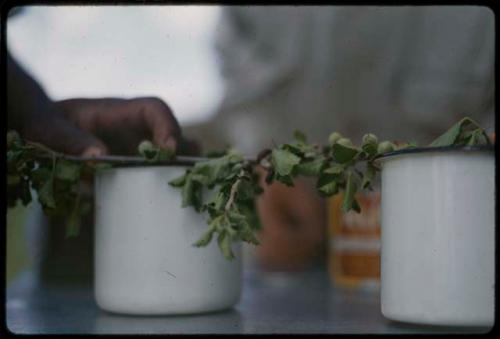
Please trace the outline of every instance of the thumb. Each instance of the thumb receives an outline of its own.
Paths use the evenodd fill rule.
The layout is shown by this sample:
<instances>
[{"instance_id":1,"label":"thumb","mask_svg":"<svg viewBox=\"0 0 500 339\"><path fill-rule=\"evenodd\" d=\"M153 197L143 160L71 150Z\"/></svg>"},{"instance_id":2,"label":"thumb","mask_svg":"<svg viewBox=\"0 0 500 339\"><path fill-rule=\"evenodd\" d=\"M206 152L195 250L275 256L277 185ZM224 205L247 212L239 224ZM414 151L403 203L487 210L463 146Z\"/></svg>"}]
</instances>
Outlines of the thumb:
<instances>
[{"instance_id":1,"label":"thumb","mask_svg":"<svg viewBox=\"0 0 500 339\"><path fill-rule=\"evenodd\" d=\"M25 135L27 139L39 142L51 148L56 151L72 155L91 156L97 156L107 154L108 150L104 143L94 135L86 131L82 130L66 119L59 117L43 123L35 121L25 129Z\"/></svg>"}]
</instances>

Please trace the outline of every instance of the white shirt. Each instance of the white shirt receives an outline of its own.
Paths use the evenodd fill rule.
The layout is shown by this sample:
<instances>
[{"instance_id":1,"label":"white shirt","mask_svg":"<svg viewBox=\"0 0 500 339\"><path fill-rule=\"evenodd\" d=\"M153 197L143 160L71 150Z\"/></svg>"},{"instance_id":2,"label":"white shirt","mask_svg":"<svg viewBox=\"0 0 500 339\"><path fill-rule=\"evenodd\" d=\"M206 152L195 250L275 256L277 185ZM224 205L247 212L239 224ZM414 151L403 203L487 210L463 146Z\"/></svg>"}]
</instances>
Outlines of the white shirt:
<instances>
[{"instance_id":1,"label":"white shirt","mask_svg":"<svg viewBox=\"0 0 500 339\"><path fill-rule=\"evenodd\" d=\"M494 129L494 15L488 8L475 6L409 6L387 7L363 6L227 6L224 10L219 27L216 46L219 53L221 70L226 82L226 93L216 119L219 132L234 146L245 153L253 154L263 148L290 140L294 129L303 130L312 141L325 142L331 131L339 131L358 144L364 133L373 132L383 139L415 141L424 146L462 117L467 115L475 119L490 131Z\"/></svg>"}]
</instances>

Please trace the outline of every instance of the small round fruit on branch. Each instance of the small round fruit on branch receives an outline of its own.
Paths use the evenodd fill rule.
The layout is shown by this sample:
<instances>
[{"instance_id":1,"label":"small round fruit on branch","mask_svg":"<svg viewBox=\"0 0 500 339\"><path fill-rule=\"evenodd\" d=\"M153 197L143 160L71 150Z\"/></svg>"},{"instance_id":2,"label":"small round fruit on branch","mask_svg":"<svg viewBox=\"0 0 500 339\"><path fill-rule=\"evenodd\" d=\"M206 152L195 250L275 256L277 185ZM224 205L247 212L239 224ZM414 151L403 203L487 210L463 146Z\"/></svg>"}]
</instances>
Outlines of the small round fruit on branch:
<instances>
[{"instance_id":1,"label":"small round fruit on branch","mask_svg":"<svg viewBox=\"0 0 500 339\"><path fill-rule=\"evenodd\" d=\"M393 151L395 148L395 146L392 142L388 141L382 141L384 142L379 143L377 150L377 151L379 154L386 153Z\"/></svg>"}]
</instances>

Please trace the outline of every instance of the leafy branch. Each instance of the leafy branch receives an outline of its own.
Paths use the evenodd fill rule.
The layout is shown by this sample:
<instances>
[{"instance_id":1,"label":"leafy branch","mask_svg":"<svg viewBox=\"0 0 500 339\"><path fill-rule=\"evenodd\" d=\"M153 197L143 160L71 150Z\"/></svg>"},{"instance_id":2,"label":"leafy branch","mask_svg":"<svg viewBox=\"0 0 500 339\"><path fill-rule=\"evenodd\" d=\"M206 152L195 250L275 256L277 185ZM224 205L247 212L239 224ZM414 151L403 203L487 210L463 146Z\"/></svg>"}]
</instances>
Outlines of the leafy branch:
<instances>
[{"instance_id":1,"label":"leafy branch","mask_svg":"<svg viewBox=\"0 0 500 339\"><path fill-rule=\"evenodd\" d=\"M23 205L28 205L32 200L32 189L37 192L38 200L42 207L45 214L51 216L68 217L66 237L76 236L79 230L81 217L91 210L91 198L81 192L80 181L86 176L89 169L82 164L65 159L64 155L54 151L44 145L34 142L22 140L16 131L8 131L7 136L7 205L12 208L20 200Z\"/></svg>"},{"instance_id":2,"label":"leafy branch","mask_svg":"<svg viewBox=\"0 0 500 339\"><path fill-rule=\"evenodd\" d=\"M280 145L274 148L260 151L255 162L245 161L242 156L233 151L221 157L198 163L191 169L187 169L184 175L170 182L172 186L182 189L183 207L191 206L198 212L209 211L208 229L194 245L199 247L208 245L215 233L220 248L225 257L231 260L234 256L230 245L235 239L255 244L259 244L255 233L260 227L255 207L255 197L263 191L259 184L260 180L255 168L259 166L267 172L265 178L267 184L277 181L289 186L293 186L293 179L300 176L316 178L316 189L321 196L329 197L343 191L342 211L346 212L352 210L361 212L360 206L356 199L356 194L363 189L373 189L372 184L380 170L376 162L378 157L389 152L406 148L416 147L416 143L401 143L397 145L390 141L379 141L375 135L370 133L363 136L361 146L357 147L347 138L336 132L330 135L327 144L323 146L308 143L305 134L295 130L293 142ZM482 128L470 118L464 118L431 143L431 147L490 144L489 138ZM204 203L203 194L206 189L215 190L211 199ZM241 183L247 183L246 187L240 188Z\"/></svg>"},{"instance_id":3,"label":"leafy branch","mask_svg":"<svg viewBox=\"0 0 500 339\"><path fill-rule=\"evenodd\" d=\"M264 169L266 185L276 181L293 187L293 180L299 176L316 178L316 189L321 196L328 197L344 191L342 207L345 212L352 210L360 212L360 207L356 199L357 192L364 189L372 189L372 184L380 169L376 163L377 157L388 152L416 146L413 142L396 144L389 141L380 142L374 134L365 134L359 147L337 132L332 133L325 145L311 144L303 133L296 131L292 142L261 151L255 160L246 159L234 150L217 154L205 161L196 162L193 166L187 168L183 175L168 183L181 190L182 207L189 207L208 215L207 229L194 245L198 247L207 246L215 236L219 247L226 259L235 258L230 245L235 241L242 241L253 244L259 244L256 234L261 227L256 209L256 197L263 192L257 167ZM19 200L25 206L32 201L31 190L35 190L45 214L67 217L67 236L76 236L79 231L81 217L91 210L91 198L81 192L82 179L91 177L96 169L112 166L104 162L91 162L56 152L43 145L21 139L15 131L9 131L7 135L7 203L9 207L15 206ZM488 145L490 141L486 133L475 121L465 117L431 143L429 147L477 145ZM138 148L139 154L149 163L175 161L175 155L167 150L158 148L149 141L143 141Z\"/></svg>"}]
</instances>

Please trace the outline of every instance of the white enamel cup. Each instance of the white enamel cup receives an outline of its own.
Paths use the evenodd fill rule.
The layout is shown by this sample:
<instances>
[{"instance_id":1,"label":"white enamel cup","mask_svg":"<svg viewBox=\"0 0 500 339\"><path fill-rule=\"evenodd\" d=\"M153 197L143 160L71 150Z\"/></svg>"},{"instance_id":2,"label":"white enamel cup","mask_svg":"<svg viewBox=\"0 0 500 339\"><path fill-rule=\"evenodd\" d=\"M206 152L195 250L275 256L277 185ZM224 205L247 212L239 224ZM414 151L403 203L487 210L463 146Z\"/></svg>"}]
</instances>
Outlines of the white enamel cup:
<instances>
[{"instance_id":1,"label":"white enamel cup","mask_svg":"<svg viewBox=\"0 0 500 339\"><path fill-rule=\"evenodd\" d=\"M152 315L187 314L214 311L231 307L239 301L242 287L241 247L240 243L233 243L232 248L236 258L231 261L224 258L215 239L206 247L197 248L192 245L207 228L205 217L189 207L181 208L181 190L168 185L169 181L183 174L186 168L182 166L142 166L138 167L123 167L101 170L96 173L95 256L95 298L98 306L107 311L140 315Z\"/></svg>"},{"instance_id":2,"label":"white enamel cup","mask_svg":"<svg viewBox=\"0 0 500 339\"><path fill-rule=\"evenodd\" d=\"M495 159L493 147L484 148L478 147L460 148L447 147L433 150L428 148L396 151L379 159L382 168L381 205L381 309L384 317L397 321L433 325L462 326L492 326L494 321L495 245Z\"/></svg>"}]
</instances>

